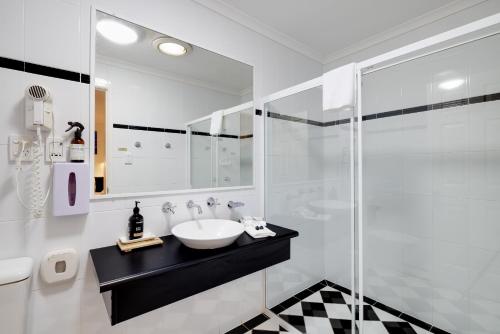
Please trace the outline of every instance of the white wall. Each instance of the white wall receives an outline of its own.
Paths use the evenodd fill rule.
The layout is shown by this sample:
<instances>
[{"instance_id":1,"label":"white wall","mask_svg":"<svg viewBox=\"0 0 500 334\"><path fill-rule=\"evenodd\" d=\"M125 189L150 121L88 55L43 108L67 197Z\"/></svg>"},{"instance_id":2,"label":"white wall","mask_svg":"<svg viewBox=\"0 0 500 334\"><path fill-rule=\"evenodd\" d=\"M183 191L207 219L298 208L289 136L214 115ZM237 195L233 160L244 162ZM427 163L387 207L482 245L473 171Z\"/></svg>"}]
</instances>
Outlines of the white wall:
<instances>
[{"instance_id":1,"label":"white wall","mask_svg":"<svg viewBox=\"0 0 500 334\"><path fill-rule=\"evenodd\" d=\"M125 232L127 219L130 215L134 199L92 201L90 215L65 218L56 218L47 213L42 219L29 219L14 195L14 166L7 161L7 134L24 133L22 105L25 86L34 82L45 84L53 94L57 133L64 131L66 121L81 121L88 126L89 96L89 85L4 69L0 69L0 130L4 135L0 137L0 225L2 232L0 239L0 258L28 255L35 259L29 322L30 333L149 333L161 331L165 333L221 333L259 313L263 307L264 284L262 271L171 305L112 328L106 318L106 311L97 290L92 267L88 259L88 249L113 244L118 236ZM190 1L115 1L103 1L95 1L101 9L142 25L253 65L255 72L255 92L257 98L282 88L307 80L320 74L321 65ZM89 48L90 2L85 0L0 0L0 56L7 57L84 73L89 73ZM80 270L75 281L47 287L39 278L39 260L47 251L67 247L75 247L81 254ZM141 199L147 228L158 234L168 233L167 219L160 213L160 206L167 199L179 206L171 224L190 218L184 203L190 198L202 204L211 193L199 193L191 195L150 197ZM262 149L257 149L257 186L256 190L225 192L215 194L223 203L229 200L243 200L246 204L241 213L256 215L262 214ZM262 146L262 118L257 118L255 139L257 147ZM218 216L228 217L230 212L220 207ZM49 167L43 170L44 177L48 178ZM89 131L84 131L85 139L89 143ZM208 217L212 214L206 209L204 216Z\"/></svg>"}]
</instances>

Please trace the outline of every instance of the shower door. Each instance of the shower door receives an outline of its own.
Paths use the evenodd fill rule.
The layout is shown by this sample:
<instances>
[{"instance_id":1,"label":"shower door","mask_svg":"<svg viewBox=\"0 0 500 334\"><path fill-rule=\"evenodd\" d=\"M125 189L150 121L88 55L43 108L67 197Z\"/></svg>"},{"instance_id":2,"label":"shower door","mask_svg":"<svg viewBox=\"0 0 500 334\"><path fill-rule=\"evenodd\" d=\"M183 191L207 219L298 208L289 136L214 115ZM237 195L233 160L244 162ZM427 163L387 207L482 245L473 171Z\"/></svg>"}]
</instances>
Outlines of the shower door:
<instances>
[{"instance_id":1,"label":"shower door","mask_svg":"<svg viewBox=\"0 0 500 334\"><path fill-rule=\"evenodd\" d=\"M349 333L354 328L352 299L354 258L353 190L353 111L323 111L321 80L315 80L278 94L265 105L266 119L266 183L266 199L265 210L267 222L299 231L299 236L291 240L291 260L266 269L266 305L271 312L288 325L303 333Z\"/></svg>"},{"instance_id":2,"label":"shower door","mask_svg":"<svg viewBox=\"0 0 500 334\"><path fill-rule=\"evenodd\" d=\"M391 328L406 333L499 333L500 317L500 154L500 35L495 34L441 49L366 71L362 76L362 161L363 273L364 317L362 334L383 333Z\"/></svg>"}]
</instances>

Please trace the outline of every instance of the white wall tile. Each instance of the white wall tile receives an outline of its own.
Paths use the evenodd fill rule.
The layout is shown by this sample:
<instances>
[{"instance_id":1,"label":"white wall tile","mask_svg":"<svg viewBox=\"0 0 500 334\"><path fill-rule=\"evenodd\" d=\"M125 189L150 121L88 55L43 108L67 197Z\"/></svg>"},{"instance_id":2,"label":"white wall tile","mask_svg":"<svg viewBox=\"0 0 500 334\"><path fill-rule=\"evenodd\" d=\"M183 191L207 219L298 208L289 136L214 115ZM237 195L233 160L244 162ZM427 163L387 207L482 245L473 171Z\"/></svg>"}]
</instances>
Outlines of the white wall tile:
<instances>
[{"instance_id":1,"label":"white wall tile","mask_svg":"<svg viewBox=\"0 0 500 334\"><path fill-rule=\"evenodd\" d=\"M8 136L12 134L20 134L24 132L24 106L24 96L27 85L27 75L22 72L2 68L0 71L0 75L2 79L0 82L0 89L4 92L0 101L0 110L3 110L0 114L0 130L3 134L0 138L0 144L8 144Z\"/></svg>"},{"instance_id":2,"label":"white wall tile","mask_svg":"<svg viewBox=\"0 0 500 334\"><path fill-rule=\"evenodd\" d=\"M73 282L60 284L39 290L33 291L31 295L30 318L28 329L28 333L33 334L48 334L57 333L80 334L80 304L82 281L78 280Z\"/></svg>"},{"instance_id":3,"label":"white wall tile","mask_svg":"<svg viewBox=\"0 0 500 334\"><path fill-rule=\"evenodd\" d=\"M25 0L25 7L24 11L25 21L25 60L34 63L73 71L80 72L81 55L80 44L80 8L78 3L60 0Z\"/></svg>"},{"instance_id":4,"label":"white wall tile","mask_svg":"<svg viewBox=\"0 0 500 334\"><path fill-rule=\"evenodd\" d=\"M0 3L0 42L0 56L3 57L24 61L24 1L16 1L2 0Z\"/></svg>"}]
</instances>

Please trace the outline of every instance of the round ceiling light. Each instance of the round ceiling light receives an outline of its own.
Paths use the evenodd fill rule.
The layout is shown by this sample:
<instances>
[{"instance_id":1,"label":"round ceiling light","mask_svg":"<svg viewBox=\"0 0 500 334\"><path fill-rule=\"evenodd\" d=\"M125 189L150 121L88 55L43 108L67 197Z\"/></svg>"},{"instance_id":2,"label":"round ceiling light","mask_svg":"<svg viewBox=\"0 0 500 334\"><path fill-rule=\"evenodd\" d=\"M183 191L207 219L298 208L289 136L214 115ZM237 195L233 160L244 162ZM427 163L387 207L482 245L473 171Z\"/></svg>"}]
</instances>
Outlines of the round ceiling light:
<instances>
[{"instance_id":1,"label":"round ceiling light","mask_svg":"<svg viewBox=\"0 0 500 334\"><path fill-rule=\"evenodd\" d=\"M129 27L115 20L109 19L105 19L98 22L96 26L96 30L104 37L114 43L124 45L135 43L138 39L138 35L136 31Z\"/></svg>"},{"instance_id":2,"label":"round ceiling light","mask_svg":"<svg viewBox=\"0 0 500 334\"><path fill-rule=\"evenodd\" d=\"M166 54L172 56L183 56L188 54L192 50L192 46L187 43L174 38L168 37L162 37L153 41L153 46L158 49L161 53Z\"/></svg>"}]
</instances>

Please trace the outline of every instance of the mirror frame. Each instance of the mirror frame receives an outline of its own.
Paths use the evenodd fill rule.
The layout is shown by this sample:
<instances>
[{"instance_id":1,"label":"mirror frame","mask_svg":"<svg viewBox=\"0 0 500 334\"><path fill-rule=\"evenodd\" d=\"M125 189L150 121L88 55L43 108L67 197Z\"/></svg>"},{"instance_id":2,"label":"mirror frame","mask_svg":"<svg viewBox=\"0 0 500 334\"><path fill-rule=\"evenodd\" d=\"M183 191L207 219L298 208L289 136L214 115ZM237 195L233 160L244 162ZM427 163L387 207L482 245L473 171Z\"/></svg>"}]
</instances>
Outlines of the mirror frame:
<instances>
[{"instance_id":1,"label":"mirror frame","mask_svg":"<svg viewBox=\"0 0 500 334\"><path fill-rule=\"evenodd\" d=\"M118 16L103 9L93 5L91 6L90 29L90 56L89 73L90 77L89 92L89 143L88 147L90 174L91 193L90 198L91 201L136 197L178 195L194 193L217 192L225 192L230 191L256 189L256 147L255 143L256 119L255 111L257 107L255 101L255 65L247 63L235 58L228 57L220 53L204 47L204 49L217 54L237 61L252 67L252 80L253 108L252 115L253 125L252 123L254 137L252 151L252 184L244 186L223 187L209 188L184 189L146 192L126 193L95 195L93 191L94 179L94 154L95 142L92 136L95 130L95 72L96 50L96 33L97 13L98 11L127 21L151 30L157 31L127 18L127 17ZM162 32L163 33L170 36L170 34Z\"/></svg>"}]
</instances>

